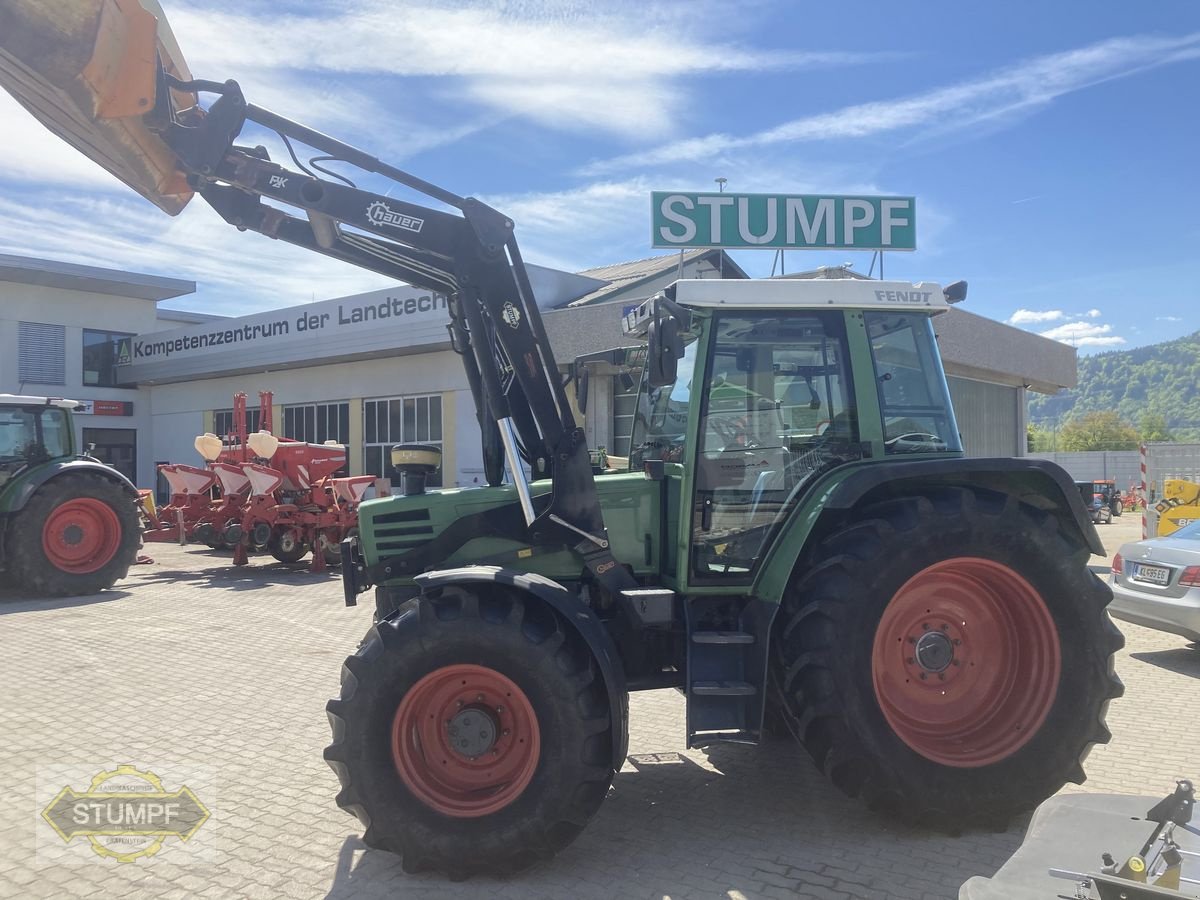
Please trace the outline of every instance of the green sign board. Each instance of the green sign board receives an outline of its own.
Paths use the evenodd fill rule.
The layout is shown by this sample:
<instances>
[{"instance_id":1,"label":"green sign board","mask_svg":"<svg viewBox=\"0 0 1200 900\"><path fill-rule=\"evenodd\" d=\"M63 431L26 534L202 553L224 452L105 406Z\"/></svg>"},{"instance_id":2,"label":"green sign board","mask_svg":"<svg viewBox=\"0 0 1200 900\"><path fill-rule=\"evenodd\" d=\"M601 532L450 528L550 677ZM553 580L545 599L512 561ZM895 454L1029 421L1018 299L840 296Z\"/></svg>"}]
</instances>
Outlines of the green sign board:
<instances>
[{"instance_id":1,"label":"green sign board","mask_svg":"<svg viewBox=\"0 0 1200 900\"><path fill-rule=\"evenodd\" d=\"M915 197L882 196L800 195L713 193L652 192L652 246L658 248L727 248L859 250L915 250Z\"/></svg>"}]
</instances>

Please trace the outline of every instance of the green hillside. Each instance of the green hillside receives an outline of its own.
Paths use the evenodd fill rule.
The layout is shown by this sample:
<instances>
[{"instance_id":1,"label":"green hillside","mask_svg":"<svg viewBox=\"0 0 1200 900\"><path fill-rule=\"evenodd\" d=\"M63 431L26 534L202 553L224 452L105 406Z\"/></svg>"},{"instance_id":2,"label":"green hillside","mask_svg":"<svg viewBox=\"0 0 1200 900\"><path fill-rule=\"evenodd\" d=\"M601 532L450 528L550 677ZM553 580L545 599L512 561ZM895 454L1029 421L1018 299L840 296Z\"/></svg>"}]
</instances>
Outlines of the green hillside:
<instances>
[{"instance_id":1,"label":"green hillside","mask_svg":"<svg viewBox=\"0 0 1200 900\"><path fill-rule=\"evenodd\" d=\"M1077 387L1054 396L1032 395L1029 404L1030 421L1040 425L1055 426L1085 413L1116 411L1123 420L1136 425L1146 412L1158 412L1165 418L1175 440L1200 440L1200 335L1199 331L1170 341L1127 350L1105 352L1079 358Z\"/></svg>"}]
</instances>

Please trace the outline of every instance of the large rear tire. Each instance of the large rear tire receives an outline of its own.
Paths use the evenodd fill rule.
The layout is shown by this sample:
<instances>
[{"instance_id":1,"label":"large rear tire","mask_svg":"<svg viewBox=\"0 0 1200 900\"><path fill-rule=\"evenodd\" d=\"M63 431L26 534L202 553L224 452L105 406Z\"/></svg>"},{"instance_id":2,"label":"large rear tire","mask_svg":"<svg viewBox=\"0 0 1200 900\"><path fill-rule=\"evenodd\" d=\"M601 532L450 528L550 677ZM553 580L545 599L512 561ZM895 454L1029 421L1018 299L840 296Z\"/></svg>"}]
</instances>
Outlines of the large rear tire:
<instances>
[{"instance_id":1,"label":"large rear tire","mask_svg":"<svg viewBox=\"0 0 1200 900\"><path fill-rule=\"evenodd\" d=\"M1087 569L1088 548L1060 532L1056 519L1004 495L981 490L948 489L933 495L891 500L864 510L860 519L824 540L797 570L786 594L773 650L773 674L787 722L818 765L840 790L906 819L951 831L975 825L996 826L1047 798L1068 781L1083 782L1082 762L1092 745L1111 739L1104 722L1107 704L1124 690L1113 669L1113 655L1124 643L1105 611L1111 591Z\"/></svg>"},{"instance_id":2,"label":"large rear tire","mask_svg":"<svg viewBox=\"0 0 1200 900\"><path fill-rule=\"evenodd\" d=\"M126 575L137 554L141 529L139 509L135 498L115 482L93 475L79 473L59 475L42 485L24 507L9 520L5 544L9 570L16 583L31 593L44 596L77 596L95 593L108 588Z\"/></svg>"},{"instance_id":3,"label":"large rear tire","mask_svg":"<svg viewBox=\"0 0 1200 900\"><path fill-rule=\"evenodd\" d=\"M370 630L358 651L344 662L341 696L326 705L334 739L324 754L343 785L336 802L364 824L366 845L400 854L405 871L439 870L456 880L478 874L511 874L556 854L579 834L604 799L613 774L611 719L603 686L590 650L550 609L500 586L482 585L471 588L449 587L409 602Z\"/></svg>"}]
</instances>

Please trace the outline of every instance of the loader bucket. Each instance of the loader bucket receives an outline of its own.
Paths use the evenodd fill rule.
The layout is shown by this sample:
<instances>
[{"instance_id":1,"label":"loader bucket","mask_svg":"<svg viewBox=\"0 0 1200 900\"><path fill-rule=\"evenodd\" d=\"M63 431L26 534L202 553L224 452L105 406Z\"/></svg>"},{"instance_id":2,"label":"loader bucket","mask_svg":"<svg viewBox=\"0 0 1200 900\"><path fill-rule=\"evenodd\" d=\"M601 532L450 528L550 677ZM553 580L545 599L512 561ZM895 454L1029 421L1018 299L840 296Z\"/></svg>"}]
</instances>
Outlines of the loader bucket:
<instances>
[{"instance_id":1,"label":"loader bucket","mask_svg":"<svg viewBox=\"0 0 1200 900\"><path fill-rule=\"evenodd\" d=\"M0 5L0 84L44 126L166 212L177 215L191 198L191 192L168 144L148 126L147 114L155 109L158 59L166 72L186 81L192 78L157 0L4 0ZM173 91L177 108L195 106L195 95Z\"/></svg>"}]
</instances>

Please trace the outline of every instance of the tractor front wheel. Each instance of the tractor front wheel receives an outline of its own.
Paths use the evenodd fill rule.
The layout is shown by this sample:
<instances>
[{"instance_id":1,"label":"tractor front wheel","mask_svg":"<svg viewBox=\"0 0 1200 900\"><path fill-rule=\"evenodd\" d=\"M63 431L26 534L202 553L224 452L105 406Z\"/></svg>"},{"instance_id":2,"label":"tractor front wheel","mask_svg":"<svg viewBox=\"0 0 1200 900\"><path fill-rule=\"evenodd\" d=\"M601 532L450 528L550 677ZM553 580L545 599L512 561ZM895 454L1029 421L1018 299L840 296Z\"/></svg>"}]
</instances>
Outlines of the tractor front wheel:
<instances>
[{"instance_id":1,"label":"tractor front wheel","mask_svg":"<svg viewBox=\"0 0 1200 900\"><path fill-rule=\"evenodd\" d=\"M1083 782L1082 760L1092 745L1110 739L1103 720L1108 701L1122 693L1111 659L1124 642L1104 610L1112 594L1087 568L1088 548L1060 533L1056 519L1004 495L981 490L949 489L933 495L893 499L865 510L861 518L825 540L799 569L786 595L774 649L774 675L785 717L820 768L842 791L908 819L950 831L973 825L998 825L1056 792L1066 781Z\"/></svg>"},{"instance_id":2,"label":"tractor front wheel","mask_svg":"<svg viewBox=\"0 0 1200 900\"><path fill-rule=\"evenodd\" d=\"M119 484L104 478L81 473L54 477L38 489L23 509L10 519L5 542L9 569L16 583L32 593L47 596L75 596L95 593L110 587L119 579L125 577L136 556L141 532L140 516L136 502Z\"/></svg>"},{"instance_id":3,"label":"tractor front wheel","mask_svg":"<svg viewBox=\"0 0 1200 900\"><path fill-rule=\"evenodd\" d=\"M343 785L336 802L362 822L366 845L400 854L406 871L438 870L457 880L477 874L510 875L554 854L576 838L602 802L613 775L611 719L603 686L590 650L550 609L500 586L480 585L469 588L449 587L410 601L371 629L356 654L345 660L340 697L327 704L334 739L324 754Z\"/></svg>"}]
</instances>

